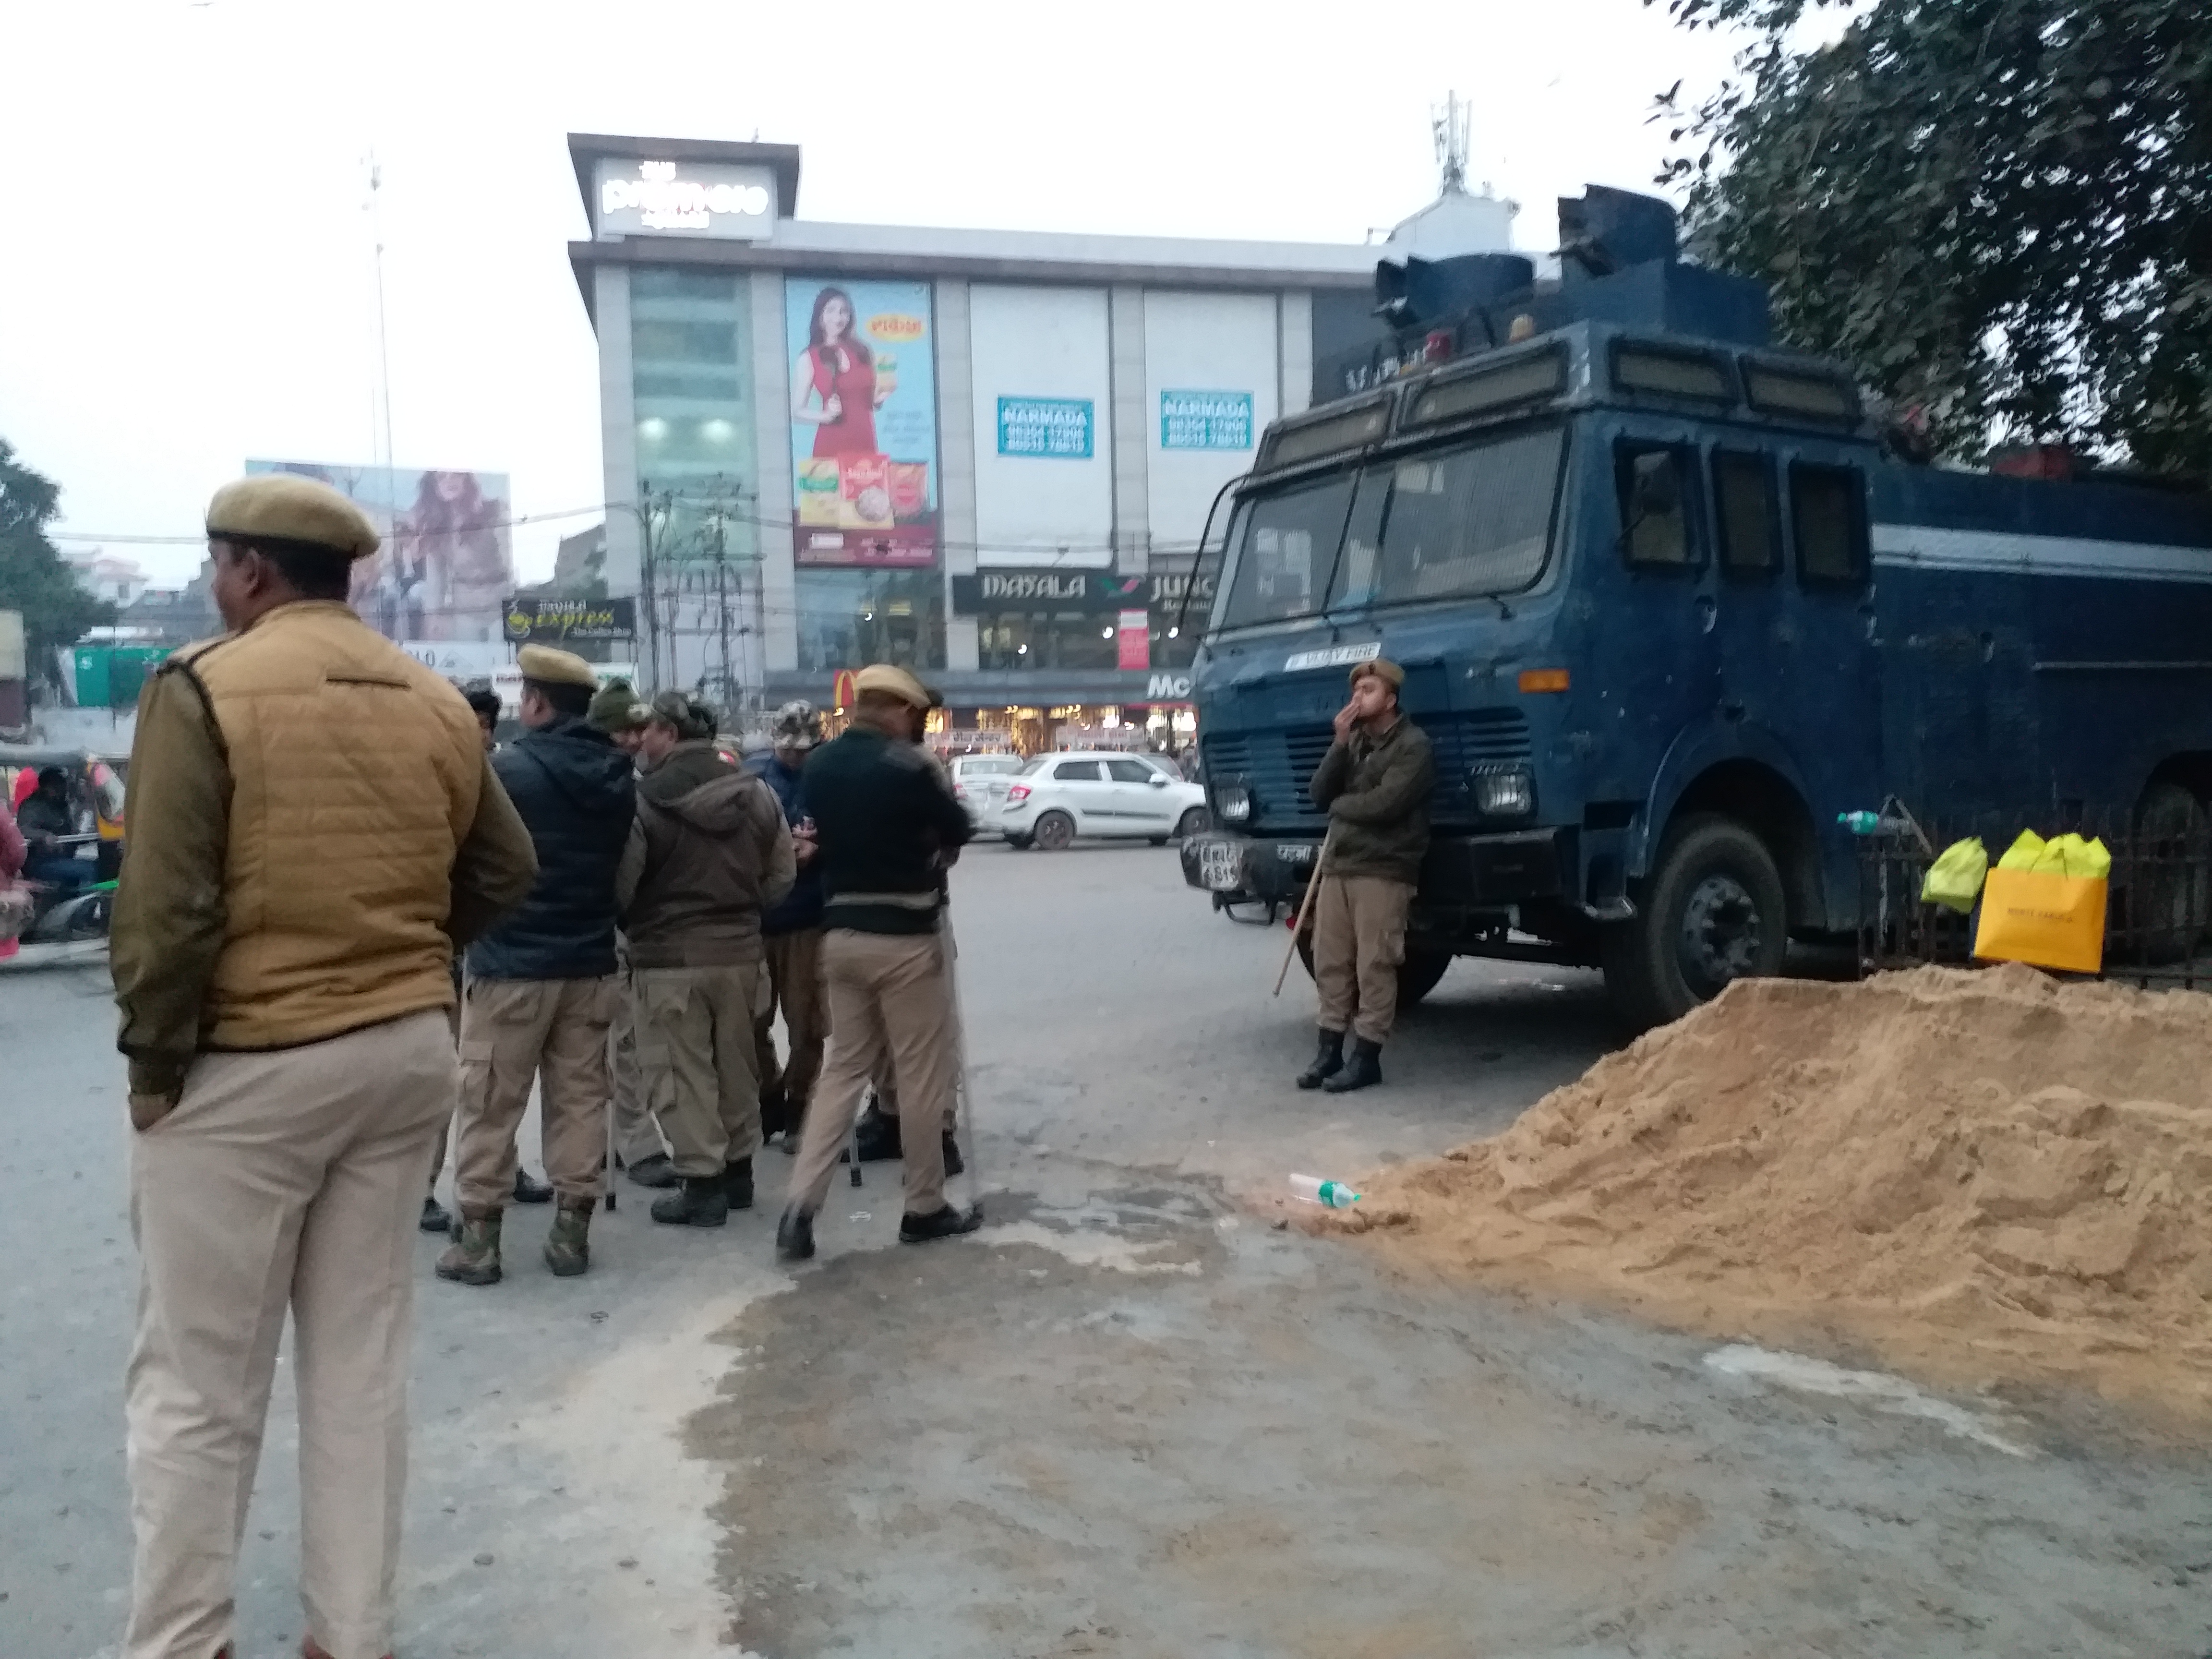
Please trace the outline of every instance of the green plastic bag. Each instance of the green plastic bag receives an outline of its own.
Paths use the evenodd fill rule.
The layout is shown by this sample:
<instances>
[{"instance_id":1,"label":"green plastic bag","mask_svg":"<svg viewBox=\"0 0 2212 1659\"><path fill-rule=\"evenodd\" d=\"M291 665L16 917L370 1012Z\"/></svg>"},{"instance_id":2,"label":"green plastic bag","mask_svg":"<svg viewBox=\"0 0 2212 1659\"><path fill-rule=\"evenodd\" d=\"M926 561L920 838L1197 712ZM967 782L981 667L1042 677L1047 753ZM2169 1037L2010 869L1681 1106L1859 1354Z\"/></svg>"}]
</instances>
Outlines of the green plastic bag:
<instances>
[{"instance_id":1,"label":"green plastic bag","mask_svg":"<svg viewBox=\"0 0 2212 1659\"><path fill-rule=\"evenodd\" d=\"M1922 902L1944 905L1963 915L1971 912L1983 888L1990 864L1985 847L1978 838L1967 838L1948 846L1930 866L1921 893Z\"/></svg>"}]
</instances>

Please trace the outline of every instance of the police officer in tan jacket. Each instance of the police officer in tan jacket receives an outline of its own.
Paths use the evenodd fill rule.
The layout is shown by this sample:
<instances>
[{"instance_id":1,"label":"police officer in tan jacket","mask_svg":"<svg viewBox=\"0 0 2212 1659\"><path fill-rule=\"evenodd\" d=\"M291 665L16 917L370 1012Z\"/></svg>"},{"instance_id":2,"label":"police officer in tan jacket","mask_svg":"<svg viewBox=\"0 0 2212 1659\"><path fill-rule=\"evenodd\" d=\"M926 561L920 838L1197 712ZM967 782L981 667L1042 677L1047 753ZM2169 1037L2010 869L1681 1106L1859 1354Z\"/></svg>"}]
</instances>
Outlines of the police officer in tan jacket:
<instances>
[{"instance_id":1,"label":"police officer in tan jacket","mask_svg":"<svg viewBox=\"0 0 2212 1659\"><path fill-rule=\"evenodd\" d=\"M453 688L360 622L345 605L352 562L375 550L377 534L356 507L325 484L281 473L249 478L218 491L206 517L216 603L230 633L172 655L143 696L128 787L131 837L112 916L112 963L130 1076L131 1215L143 1265L140 1314L127 1379L128 1449L136 1551L125 1659L225 1659L232 1653L234 1565L287 1310L295 1322L307 1659L377 1659L389 1650L405 1463L411 1243L430 1145L455 1100L456 1066L448 1024L451 953L528 893L536 870L530 840L484 757L473 714Z\"/></svg>"}]
</instances>

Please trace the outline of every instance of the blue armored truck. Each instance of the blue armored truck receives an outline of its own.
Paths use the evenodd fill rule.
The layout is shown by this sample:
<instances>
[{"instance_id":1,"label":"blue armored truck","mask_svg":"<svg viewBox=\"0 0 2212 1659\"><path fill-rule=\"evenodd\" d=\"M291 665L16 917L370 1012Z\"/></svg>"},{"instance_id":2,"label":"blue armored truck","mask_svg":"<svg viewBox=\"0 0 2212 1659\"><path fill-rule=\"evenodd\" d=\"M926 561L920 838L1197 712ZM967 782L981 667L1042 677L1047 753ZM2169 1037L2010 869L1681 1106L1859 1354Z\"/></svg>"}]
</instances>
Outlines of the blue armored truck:
<instances>
[{"instance_id":1,"label":"blue armored truck","mask_svg":"<svg viewBox=\"0 0 2212 1659\"><path fill-rule=\"evenodd\" d=\"M1897 799L1934 820L2007 811L2039 819L2121 807L2148 832L2202 835L2212 793L2212 498L2143 478L2008 477L1917 463L1838 364L1770 348L1761 288L1677 259L1671 211L1650 198L1595 190L1563 204L1561 277L1539 285L1528 262L1504 255L1383 270L1377 282L1401 333L1337 375L1343 392L1266 431L1252 472L1225 490L1202 559L1219 559L1194 685L1214 830L1183 844L1186 880L1221 897L1294 902L1313 867L1327 822L1306 794L1355 662L1380 653L1405 667L1402 707L1435 746L1434 837L1410 921L1401 1001L1425 995L1458 954L1601 966L1616 1006L1638 1027L1674 1019L1740 976L1778 973L1789 942L1850 936L1862 921L1856 848L1838 815ZM2201 931L2202 895L2180 885L2128 896Z\"/></svg>"}]
</instances>

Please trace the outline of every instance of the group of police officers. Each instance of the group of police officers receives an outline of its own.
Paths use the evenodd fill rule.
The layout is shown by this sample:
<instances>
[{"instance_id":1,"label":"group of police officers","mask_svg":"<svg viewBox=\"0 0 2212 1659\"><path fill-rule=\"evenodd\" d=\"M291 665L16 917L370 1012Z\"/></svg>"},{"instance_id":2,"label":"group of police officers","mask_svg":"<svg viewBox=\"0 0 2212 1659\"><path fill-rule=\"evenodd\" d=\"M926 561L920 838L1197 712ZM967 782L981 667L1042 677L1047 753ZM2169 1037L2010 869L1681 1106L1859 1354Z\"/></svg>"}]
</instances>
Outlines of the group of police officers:
<instances>
[{"instance_id":1,"label":"group of police officers","mask_svg":"<svg viewBox=\"0 0 2212 1659\"><path fill-rule=\"evenodd\" d=\"M500 1279L504 1209L536 1194L517 1164L516 1133L535 1083L554 1214L543 1253L555 1275L587 1271L592 1218L615 1167L668 1191L651 1206L656 1223L711 1229L755 1201L755 1156L771 1135L796 1154L775 1244L784 1260L805 1259L841 1156L896 1149L904 1165L902 1241L919 1243L973 1231L981 1215L945 1201L959 1059L945 876L971 828L921 738L935 695L901 667L862 670L848 729L826 744L805 704L781 711L771 757L748 770L721 752L710 713L675 692L642 702L565 651L524 647L520 738L494 747L489 714L358 619L347 605L353 562L376 550L374 527L345 496L309 478L278 473L226 485L206 515L214 596L228 632L171 656L143 696L129 783L131 839L113 910L112 960L130 1081L131 1210L143 1281L126 1398L136 1555L125 1659L234 1659L233 1577L287 1312L295 1329L307 1659L387 1659L404 1475L413 1228L448 1223L431 1194L453 1126L457 1212L438 1277L478 1286ZM1315 791L1340 830L1316 907L1322 1050L1300 1085L1341 1089L1376 1082L1431 776L1427 742L1396 714L1397 670L1363 664ZM789 1038L780 1066L771 1027L780 1008ZM854 1133L871 1087L884 1104Z\"/></svg>"}]
</instances>

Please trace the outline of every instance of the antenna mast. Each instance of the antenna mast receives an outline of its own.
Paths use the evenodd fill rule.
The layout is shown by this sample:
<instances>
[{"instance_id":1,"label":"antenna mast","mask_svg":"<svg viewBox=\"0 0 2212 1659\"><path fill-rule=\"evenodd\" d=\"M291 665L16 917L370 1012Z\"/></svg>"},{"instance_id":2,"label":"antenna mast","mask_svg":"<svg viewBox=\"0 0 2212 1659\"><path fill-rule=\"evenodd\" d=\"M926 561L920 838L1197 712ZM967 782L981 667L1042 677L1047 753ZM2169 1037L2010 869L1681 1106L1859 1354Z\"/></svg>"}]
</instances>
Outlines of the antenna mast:
<instances>
[{"instance_id":1,"label":"antenna mast","mask_svg":"<svg viewBox=\"0 0 2212 1659\"><path fill-rule=\"evenodd\" d=\"M1455 92L1448 92L1446 101L1441 108L1431 106L1431 127L1433 147L1441 173L1442 194L1465 193L1467 165L1470 146L1471 104L1460 100Z\"/></svg>"}]
</instances>

